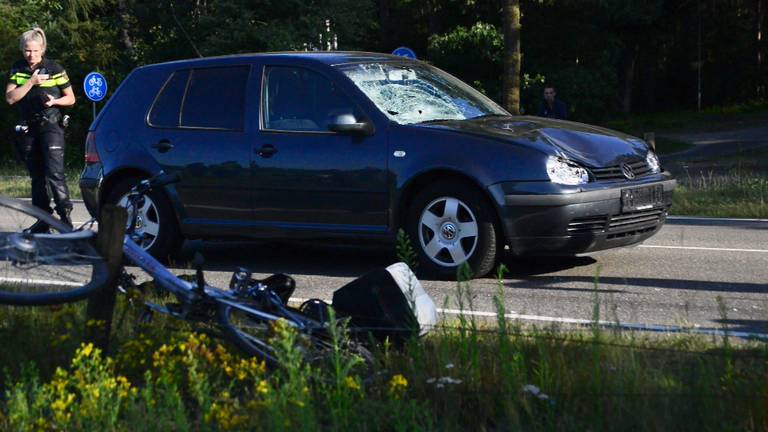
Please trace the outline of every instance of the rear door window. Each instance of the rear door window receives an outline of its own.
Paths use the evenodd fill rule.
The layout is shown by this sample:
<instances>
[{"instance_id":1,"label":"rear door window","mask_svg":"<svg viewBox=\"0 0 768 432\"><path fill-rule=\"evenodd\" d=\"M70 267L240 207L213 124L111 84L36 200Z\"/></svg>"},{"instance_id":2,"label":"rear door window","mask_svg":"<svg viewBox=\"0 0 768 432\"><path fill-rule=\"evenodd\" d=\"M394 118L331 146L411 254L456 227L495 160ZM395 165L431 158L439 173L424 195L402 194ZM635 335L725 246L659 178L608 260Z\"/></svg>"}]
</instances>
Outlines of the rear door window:
<instances>
[{"instance_id":1,"label":"rear door window","mask_svg":"<svg viewBox=\"0 0 768 432\"><path fill-rule=\"evenodd\" d=\"M192 71L183 102L180 120L180 126L184 127L235 130L244 130L244 124L246 88L249 69L248 65L231 67L196 69Z\"/></svg>"},{"instance_id":2,"label":"rear door window","mask_svg":"<svg viewBox=\"0 0 768 432\"><path fill-rule=\"evenodd\" d=\"M173 73L166 82L157 96L148 116L148 122L151 126L162 127L175 128L179 126L180 112L181 106L189 75L190 70L181 70Z\"/></svg>"}]
</instances>

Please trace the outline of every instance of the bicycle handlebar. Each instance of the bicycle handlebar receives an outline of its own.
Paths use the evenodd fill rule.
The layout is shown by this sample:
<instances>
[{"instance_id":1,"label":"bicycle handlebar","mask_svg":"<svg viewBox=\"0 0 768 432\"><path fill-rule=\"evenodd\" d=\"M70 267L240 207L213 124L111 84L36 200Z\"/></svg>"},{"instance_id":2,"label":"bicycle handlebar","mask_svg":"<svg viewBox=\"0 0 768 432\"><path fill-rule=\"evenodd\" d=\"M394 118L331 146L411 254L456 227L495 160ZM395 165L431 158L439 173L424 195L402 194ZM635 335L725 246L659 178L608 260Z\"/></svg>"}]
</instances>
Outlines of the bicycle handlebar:
<instances>
[{"instance_id":1,"label":"bicycle handlebar","mask_svg":"<svg viewBox=\"0 0 768 432\"><path fill-rule=\"evenodd\" d=\"M132 191L142 195L147 193L154 189L170 184L176 183L181 180L181 176L177 173L167 174L162 171L160 173L153 177L141 181L134 187Z\"/></svg>"}]
</instances>

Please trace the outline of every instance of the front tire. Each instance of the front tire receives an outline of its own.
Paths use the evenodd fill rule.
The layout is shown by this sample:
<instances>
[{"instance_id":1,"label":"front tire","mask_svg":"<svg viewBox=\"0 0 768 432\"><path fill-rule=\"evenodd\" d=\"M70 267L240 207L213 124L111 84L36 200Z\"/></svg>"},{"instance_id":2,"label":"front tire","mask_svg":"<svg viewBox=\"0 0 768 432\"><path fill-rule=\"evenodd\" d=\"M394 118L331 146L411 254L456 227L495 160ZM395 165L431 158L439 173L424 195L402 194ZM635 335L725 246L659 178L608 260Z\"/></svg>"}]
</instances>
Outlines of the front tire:
<instances>
[{"instance_id":1,"label":"front tire","mask_svg":"<svg viewBox=\"0 0 768 432\"><path fill-rule=\"evenodd\" d=\"M177 253L183 239L180 234L170 203L162 191L154 190L145 196L144 206L140 208L135 229L141 240L140 246L154 257L162 260ZM126 208L128 192L141 180L136 178L130 178L121 181L110 190L106 202ZM129 209L128 224L131 219L131 214Z\"/></svg>"},{"instance_id":2,"label":"front tire","mask_svg":"<svg viewBox=\"0 0 768 432\"><path fill-rule=\"evenodd\" d=\"M493 209L480 191L473 187L457 181L444 181L431 184L417 194L408 211L406 230L419 255L421 269L442 279L450 279L457 278L457 273L462 264L467 263L474 277L483 277L491 271L496 261L498 246L498 232L494 222Z\"/></svg>"}]
</instances>

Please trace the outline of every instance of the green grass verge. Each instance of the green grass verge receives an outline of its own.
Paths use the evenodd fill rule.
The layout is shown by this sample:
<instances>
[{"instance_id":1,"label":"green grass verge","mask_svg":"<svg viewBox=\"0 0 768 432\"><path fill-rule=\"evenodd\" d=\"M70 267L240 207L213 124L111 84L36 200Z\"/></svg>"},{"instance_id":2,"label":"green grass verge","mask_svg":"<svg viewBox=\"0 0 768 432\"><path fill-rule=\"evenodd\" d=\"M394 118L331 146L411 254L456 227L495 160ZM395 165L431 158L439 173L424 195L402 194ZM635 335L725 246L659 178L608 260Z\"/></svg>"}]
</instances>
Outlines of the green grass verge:
<instances>
[{"instance_id":1,"label":"green grass verge","mask_svg":"<svg viewBox=\"0 0 768 432\"><path fill-rule=\"evenodd\" d=\"M610 120L604 123L606 127L639 136L646 132L652 132L682 130L713 131L728 129L736 126L741 127L748 127L752 125L764 125L768 114L768 105L764 102L754 102L720 107L712 107L706 108L700 112L693 110L666 112L660 112L627 116Z\"/></svg>"},{"instance_id":2,"label":"green grass verge","mask_svg":"<svg viewBox=\"0 0 768 432\"><path fill-rule=\"evenodd\" d=\"M567 332L555 327L540 329L501 319L492 328L467 316L399 349L384 345L376 354L376 373L366 370L357 358L341 353L329 356L327 363L303 364L292 343L294 336L287 327L275 329L275 340L286 368L269 373L258 362L242 357L227 345L200 333L192 333L186 325L156 317L151 326L134 326L134 312L121 297L115 320L117 328L109 357L82 342L88 329L99 323L85 322L83 304L52 308L0 308L0 363L6 367L0 404L0 430L247 430L358 430L373 431L432 430L450 431L479 430L618 430L646 431L673 430L765 430L768 426L768 346L764 343L733 344L727 337L716 340L685 335L648 337L637 334L605 331ZM472 299L467 288L457 296Z\"/></svg>"},{"instance_id":3,"label":"green grass verge","mask_svg":"<svg viewBox=\"0 0 768 432\"><path fill-rule=\"evenodd\" d=\"M729 174L714 175L701 175L697 177L678 179L680 183L673 196L673 204L671 212L677 215L689 215L719 217L759 218L764 219L768 218L768 177L762 175L733 172Z\"/></svg>"},{"instance_id":4,"label":"green grass verge","mask_svg":"<svg viewBox=\"0 0 768 432\"><path fill-rule=\"evenodd\" d=\"M31 181L25 168L18 166L13 166L9 165L0 167L0 195L18 198L26 198L31 197ZM67 168L65 171L65 176L70 193L70 197L74 199L81 199L82 196L79 185L79 178L81 170L76 168Z\"/></svg>"}]
</instances>

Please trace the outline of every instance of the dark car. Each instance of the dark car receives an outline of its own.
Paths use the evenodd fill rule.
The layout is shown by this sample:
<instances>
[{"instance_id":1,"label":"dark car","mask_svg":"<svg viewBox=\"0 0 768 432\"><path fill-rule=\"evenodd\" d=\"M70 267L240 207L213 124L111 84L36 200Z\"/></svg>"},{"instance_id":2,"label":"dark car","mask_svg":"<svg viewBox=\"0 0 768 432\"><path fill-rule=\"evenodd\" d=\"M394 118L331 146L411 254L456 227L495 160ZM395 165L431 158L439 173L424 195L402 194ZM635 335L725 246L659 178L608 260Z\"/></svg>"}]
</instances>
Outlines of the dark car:
<instances>
[{"instance_id":1,"label":"dark car","mask_svg":"<svg viewBox=\"0 0 768 432\"><path fill-rule=\"evenodd\" d=\"M655 234L664 223L676 183L644 140L590 125L533 117L513 116L463 82L423 62L382 54L343 52L300 52L242 55L172 62L141 67L130 73L91 126L86 145L86 166L79 181L85 202L92 215L105 203L124 203L127 190L138 181L162 171L180 173L182 181L153 193L141 210L139 223L145 249L161 257L173 252L183 238L267 237L292 238L392 240L403 227L421 258L421 269L449 277L466 261L477 276L488 274L505 248L518 255L571 255L636 244Z\"/></svg>"}]
</instances>

